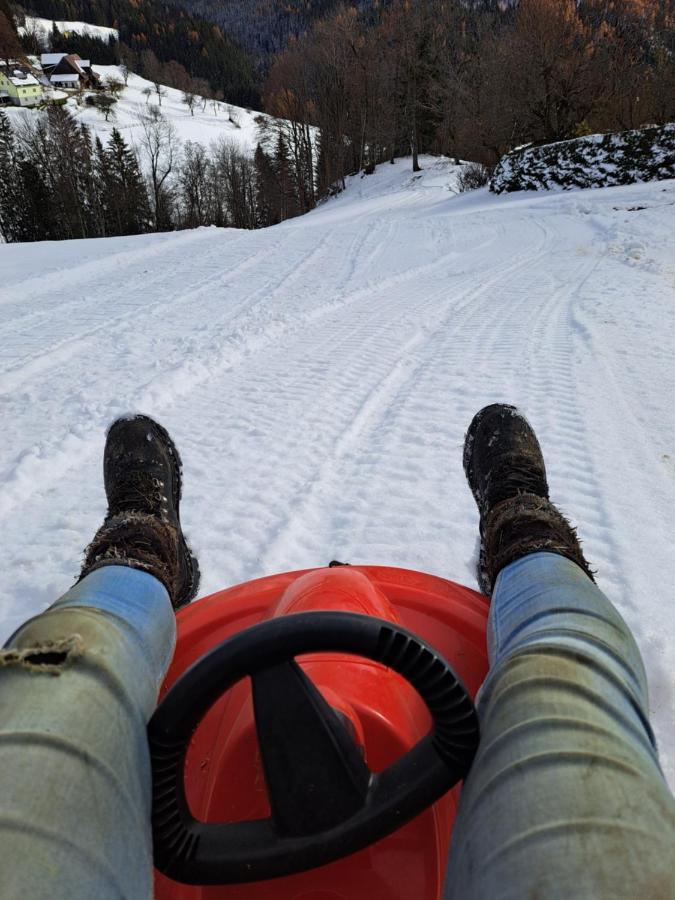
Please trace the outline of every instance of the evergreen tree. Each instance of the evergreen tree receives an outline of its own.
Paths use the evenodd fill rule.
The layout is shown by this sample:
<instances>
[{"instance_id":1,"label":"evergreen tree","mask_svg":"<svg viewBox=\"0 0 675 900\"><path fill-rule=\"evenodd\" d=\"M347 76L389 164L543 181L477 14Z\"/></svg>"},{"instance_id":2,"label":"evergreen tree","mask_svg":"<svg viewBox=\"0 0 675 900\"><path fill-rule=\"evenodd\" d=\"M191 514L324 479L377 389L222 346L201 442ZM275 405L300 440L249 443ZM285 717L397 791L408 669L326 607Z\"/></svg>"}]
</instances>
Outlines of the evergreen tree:
<instances>
[{"instance_id":1,"label":"evergreen tree","mask_svg":"<svg viewBox=\"0 0 675 900\"><path fill-rule=\"evenodd\" d=\"M258 142L254 156L255 179L256 217L258 227L265 227L279 223L279 187L272 162Z\"/></svg>"},{"instance_id":2,"label":"evergreen tree","mask_svg":"<svg viewBox=\"0 0 675 900\"><path fill-rule=\"evenodd\" d=\"M23 206L21 194L21 181L16 148L12 130L9 120L5 113L0 110L0 236L7 242L14 242L22 239L22 232L21 211Z\"/></svg>"},{"instance_id":3,"label":"evergreen tree","mask_svg":"<svg viewBox=\"0 0 675 900\"><path fill-rule=\"evenodd\" d=\"M136 157L126 143L117 129L113 130L106 149L103 153L102 165L105 194L106 221L109 234L126 235L140 234L151 230L151 216L147 192Z\"/></svg>"}]
</instances>

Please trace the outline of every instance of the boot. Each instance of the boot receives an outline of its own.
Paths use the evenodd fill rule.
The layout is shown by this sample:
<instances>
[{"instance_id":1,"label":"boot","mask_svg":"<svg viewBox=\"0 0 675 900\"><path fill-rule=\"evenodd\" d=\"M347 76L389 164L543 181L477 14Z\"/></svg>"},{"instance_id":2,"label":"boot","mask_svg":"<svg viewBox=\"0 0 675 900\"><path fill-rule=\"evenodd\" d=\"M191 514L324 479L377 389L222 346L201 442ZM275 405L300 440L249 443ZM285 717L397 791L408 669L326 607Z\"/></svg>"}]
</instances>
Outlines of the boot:
<instances>
[{"instance_id":1,"label":"boot","mask_svg":"<svg viewBox=\"0 0 675 900\"><path fill-rule=\"evenodd\" d=\"M196 595L200 575L197 561L188 548L179 521L179 505L181 494L181 461L177 450L166 430L146 415L117 419L108 432L104 455L104 482L108 505L108 512L103 524L86 550L80 580L92 571L105 565L123 565L144 570L160 580L165 586L176 609L186 604Z\"/></svg>"},{"instance_id":2,"label":"boot","mask_svg":"<svg viewBox=\"0 0 675 900\"><path fill-rule=\"evenodd\" d=\"M584 557L575 530L549 499L549 490L542 452L533 430L525 418L515 407L502 404L494 404L486 407L476 414L466 435L463 460L465 473L479 510L481 543L478 576L481 591L490 597L499 571L510 563L528 554L544 551L560 554L576 563L593 581L593 574Z\"/></svg>"}]
</instances>

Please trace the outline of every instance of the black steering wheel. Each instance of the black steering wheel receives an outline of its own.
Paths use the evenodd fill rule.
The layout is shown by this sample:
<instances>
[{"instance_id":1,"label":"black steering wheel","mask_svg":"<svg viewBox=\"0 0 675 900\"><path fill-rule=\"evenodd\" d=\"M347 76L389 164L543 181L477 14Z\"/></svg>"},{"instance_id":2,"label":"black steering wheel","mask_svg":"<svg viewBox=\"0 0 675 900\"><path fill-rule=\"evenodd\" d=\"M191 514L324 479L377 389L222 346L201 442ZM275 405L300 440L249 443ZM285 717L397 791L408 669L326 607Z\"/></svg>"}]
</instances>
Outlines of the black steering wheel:
<instances>
[{"instance_id":1,"label":"black steering wheel","mask_svg":"<svg viewBox=\"0 0 675 900\"><path fill-rule=\"evenodd\" d=\"M444 659L415 635L387 621L350 613L313 611L271 619L239 633L212 649L182 675L159 705L148 726L153 775L153 830L155 867L171 878L182 883L208 885L249 882L287 875L322 865L361 849L392 832L433 803L468 773L479 740L478 720L470 695ZM192 818L184 792L183 767L190 739L207 711L223 693L246 675L251 676L256 727L271 810L269 819L234 823L203 823ZM377 661L399 673L418 691L434 719L431 732L382 773L371 773L342 716L331 708L294 660L297 655L321 652L344 652Z\"/></svg>"}]
</instances>

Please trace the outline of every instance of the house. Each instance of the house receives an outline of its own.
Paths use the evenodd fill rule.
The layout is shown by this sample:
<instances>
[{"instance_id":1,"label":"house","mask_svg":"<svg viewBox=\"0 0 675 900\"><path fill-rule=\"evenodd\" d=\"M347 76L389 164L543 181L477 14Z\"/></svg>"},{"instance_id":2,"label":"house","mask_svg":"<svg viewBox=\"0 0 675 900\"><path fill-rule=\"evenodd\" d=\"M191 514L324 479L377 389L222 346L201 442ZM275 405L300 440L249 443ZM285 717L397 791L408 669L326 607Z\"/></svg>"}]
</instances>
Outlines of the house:
<instances>
[{"instance_id":1,"label":"house","mask_svg":"<svg viewBox=\"0 0 675 900\"><path fill-rule=\"evenodd\" d=\"M93 72L90 60L82 60L78 54L56 53L43 53L41 57L41 65L46 77L53 86L69 89L85 88L92 89L100 87L100 78Z\"/></svg>"},{"instance_id":2,"label":"house","mask_svg":"<svg viewBox=\"0 0 675 900\"><path fill-rule=\"evenodd\" d=\"M39 105L43 100L43 88L28 66L15 60L0 60L0 104L9 104L26 107Z\"/></svg>"}]
</instances>

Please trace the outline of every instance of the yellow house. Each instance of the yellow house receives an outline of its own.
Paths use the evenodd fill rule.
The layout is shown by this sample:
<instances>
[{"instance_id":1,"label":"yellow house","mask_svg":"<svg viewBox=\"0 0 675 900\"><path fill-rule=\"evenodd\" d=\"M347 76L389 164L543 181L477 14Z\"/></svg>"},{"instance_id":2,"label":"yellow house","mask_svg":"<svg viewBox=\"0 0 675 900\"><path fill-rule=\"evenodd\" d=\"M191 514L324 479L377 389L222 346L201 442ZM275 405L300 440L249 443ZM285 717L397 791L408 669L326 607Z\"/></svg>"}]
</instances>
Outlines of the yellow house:
<instances>
[{"instance_id":1,"label":"yellow house","mask_svg":"<svg viewBox=\"0 0 675 900\"><path fill-rule=\"evenodd\" d=\"M43 88L27 66L13 60L6 61L0 60L0 103L4 102L26 107L38 105L43 99Z\"/></svg>"}]
</instances>

